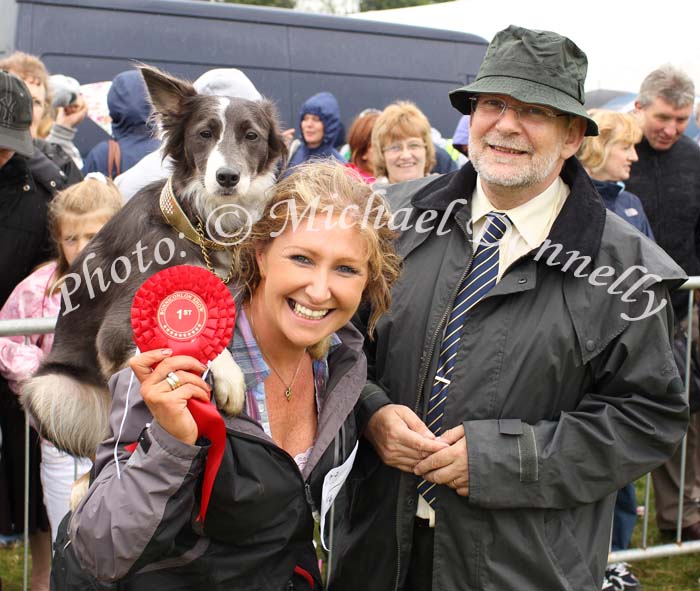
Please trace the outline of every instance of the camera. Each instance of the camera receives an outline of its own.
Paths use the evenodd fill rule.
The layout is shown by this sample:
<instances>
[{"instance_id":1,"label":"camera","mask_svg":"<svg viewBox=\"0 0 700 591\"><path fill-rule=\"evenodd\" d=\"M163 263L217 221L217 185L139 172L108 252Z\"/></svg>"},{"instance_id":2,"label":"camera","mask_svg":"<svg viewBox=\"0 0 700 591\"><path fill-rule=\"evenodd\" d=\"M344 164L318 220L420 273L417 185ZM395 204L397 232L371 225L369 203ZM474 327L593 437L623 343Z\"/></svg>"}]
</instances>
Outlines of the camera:
<instances>
[{"instance_id":1,"label":"camera","mask_svg":"<svg viewBox=\"0 0 700 591\"><path fill-rule=\"evenodd\" d=\"M49 86L52 97L52 108L66 107L74 103L80 94L80 83L74 78L60 74L49 76Z\"/></svg>"}]
</instances>

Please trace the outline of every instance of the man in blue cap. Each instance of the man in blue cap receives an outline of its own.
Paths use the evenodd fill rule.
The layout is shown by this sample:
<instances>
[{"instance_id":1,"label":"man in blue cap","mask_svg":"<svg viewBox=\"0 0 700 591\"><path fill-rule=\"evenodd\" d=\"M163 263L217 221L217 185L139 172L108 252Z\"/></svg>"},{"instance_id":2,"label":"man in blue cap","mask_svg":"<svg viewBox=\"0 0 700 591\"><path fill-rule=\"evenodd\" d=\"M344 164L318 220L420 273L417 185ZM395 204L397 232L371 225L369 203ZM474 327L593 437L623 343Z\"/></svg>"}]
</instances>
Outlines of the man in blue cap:
<instances>
[{"instance_id":1,"label":"man in blue cap","mask_svg":"<svg viewBox=\"0 0 700 591\"><path fill-rule=\"evenodd\" d=\"M615 493L620 487L665 461L681 440L687 421L687 407L671 348L669 290L684 282L685 274L661 249L607 210L575 155L585 135L597 135L597 126L583 108L587 56L570 40L558 34L511 26L495 35L475 82L450 93L451 104L470 117L469 162L456 173L397 185L387 191L392 207L404 213L397 247L404 260L403 276L393 291L392 310L376 324L375 341L367 341L368 380L356 412L363 437L337 515L341 515L330 588L336 591L506 591L601 590L608 553Z\"/></svg>"}]
</instances>

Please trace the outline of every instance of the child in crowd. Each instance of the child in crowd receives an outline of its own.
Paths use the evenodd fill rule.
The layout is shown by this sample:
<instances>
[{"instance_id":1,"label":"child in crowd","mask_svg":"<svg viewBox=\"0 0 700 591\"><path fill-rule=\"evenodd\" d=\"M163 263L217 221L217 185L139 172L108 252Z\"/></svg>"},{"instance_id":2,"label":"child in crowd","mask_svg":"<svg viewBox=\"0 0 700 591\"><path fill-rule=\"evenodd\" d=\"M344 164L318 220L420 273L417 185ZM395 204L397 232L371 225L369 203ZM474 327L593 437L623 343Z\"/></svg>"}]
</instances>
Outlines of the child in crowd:
<instances>
[{"instance_id":1,"label":"child in crowd","mask_svg":"<svg viewBox=\"0 0 700 591\"><path fill-rule=\"evenodd\" d=\"M122 206L122 197L114 183L99 173L91 173L85 180L66 189L55 196L49 207L50 229L57 247L57 258L39 267L16 287L0 311L0 320L51 317L57 316L60 308L60 285L70 266L87 243ZM75 458L57 450L51 443L41 440L41 467L34 463L30 478L40 478L43 490L43 500L48 516L53 540L64 515L68 512L71 484L81 475L90 470L90 460ZM21 382L36 371L45 353L49 351L53 342L53 334L27 336L0 337L0 372L7 380L13 393L19 393ZM47 533L39 531L30 535L32 554L32 590L48 589L50 565L50 545ZM21 514L14 519L22 523ZM10 447L4 446L7 453Z\"/></svg>"}]
</instances>

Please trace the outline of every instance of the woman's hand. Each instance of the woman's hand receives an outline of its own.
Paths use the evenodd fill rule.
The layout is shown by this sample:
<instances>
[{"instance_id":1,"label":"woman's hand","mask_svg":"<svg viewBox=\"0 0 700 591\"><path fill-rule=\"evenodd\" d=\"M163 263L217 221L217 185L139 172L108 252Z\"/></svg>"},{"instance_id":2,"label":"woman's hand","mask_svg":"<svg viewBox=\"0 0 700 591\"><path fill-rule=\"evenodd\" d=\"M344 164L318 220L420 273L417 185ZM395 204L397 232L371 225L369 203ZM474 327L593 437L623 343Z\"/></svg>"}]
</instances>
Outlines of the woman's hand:
<instances>
[{"instance_id":1,"label":"woman's hand","mask_svg":"<svg viewBox=\"0 0 700 591\"><path fill-rule=\"evenodd\" d=\"M84 120L88 112L88 107L86 102L82 95L79 95L74 103L64 107L60 107L57 109L56 122L61 125L74 129Z\"/></svg>"},{"instance_id":2,"label":"woman's hand","mask_svg":"<svg viewBox=\"0 0 700 591\"><path fill-rule=\"evenodd\" d=\"M187 403L190 398L195 398L208 403L210 399L210 387L200 376L207 368L192 356L172 356L172 349L164 349L145 352L133 357L128 363L141 385L141 394L152 415L161 427L180 441L192 445L197 441L198 429L193 417L187 407ZM166 378L171 371L176 375L181 385L172 389Z\"/></svg>"}]
</instances>

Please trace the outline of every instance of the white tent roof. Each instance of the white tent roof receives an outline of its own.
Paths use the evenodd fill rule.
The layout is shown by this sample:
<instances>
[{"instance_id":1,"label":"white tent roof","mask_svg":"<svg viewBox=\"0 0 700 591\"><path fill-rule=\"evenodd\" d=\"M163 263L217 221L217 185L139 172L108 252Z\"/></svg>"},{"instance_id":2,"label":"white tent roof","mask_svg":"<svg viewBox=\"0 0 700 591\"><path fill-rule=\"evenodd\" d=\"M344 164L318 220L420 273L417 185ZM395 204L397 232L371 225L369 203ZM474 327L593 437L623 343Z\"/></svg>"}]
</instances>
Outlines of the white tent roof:
<instances>
[{"instance_id":1,"label":"white tent roof","mask_svg":"<svg viewBox=\"0 0 700 591\"><path fill-rule=\"evenodd\" d=\"M586 86L587 91L602 88L637 91L644 76L663 63L671 63L683 69L693 78L697 91L700 86L700 22L691 10L697 0L686 0L667 4L604 0L587 0L581 3L541 0L536 2L519 0L456 0L449 2L398 9L352 14L353 17L436 28L457 30L478 35L490 40L496 32L512 24L535 29L556 31L572 39L588 56L589 68Z\"/></svg>"}]
</instances>

